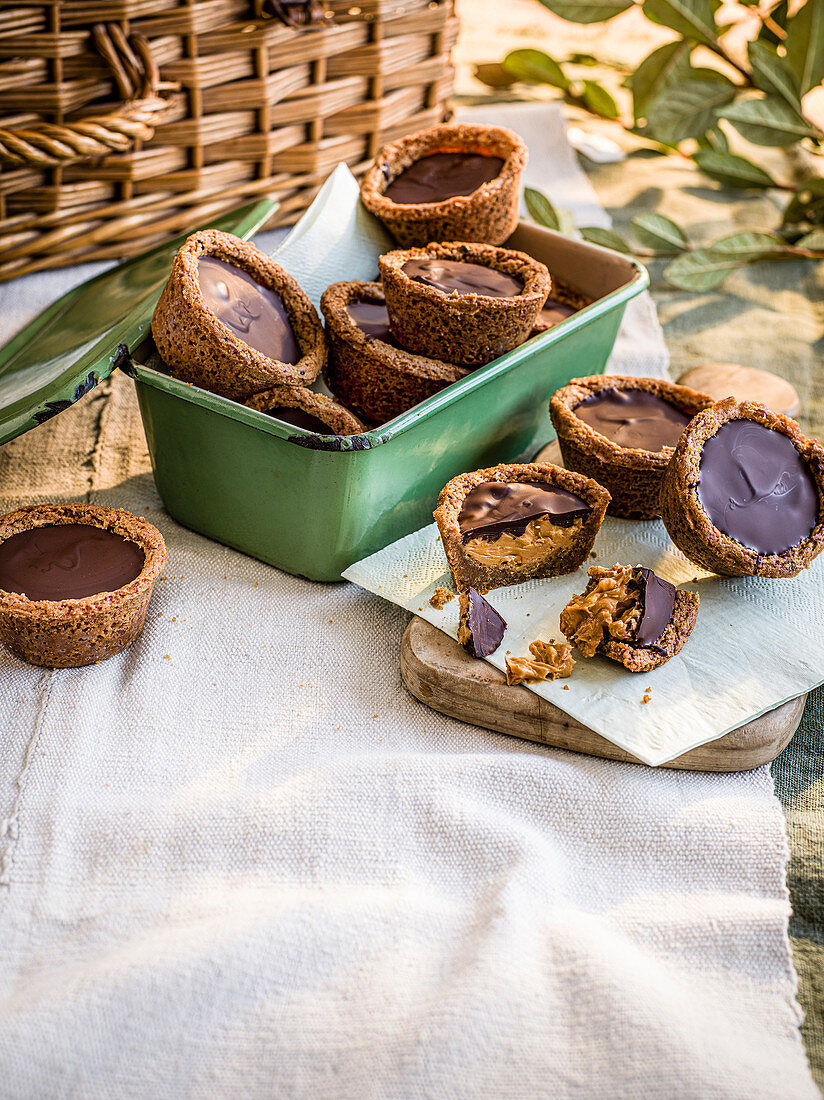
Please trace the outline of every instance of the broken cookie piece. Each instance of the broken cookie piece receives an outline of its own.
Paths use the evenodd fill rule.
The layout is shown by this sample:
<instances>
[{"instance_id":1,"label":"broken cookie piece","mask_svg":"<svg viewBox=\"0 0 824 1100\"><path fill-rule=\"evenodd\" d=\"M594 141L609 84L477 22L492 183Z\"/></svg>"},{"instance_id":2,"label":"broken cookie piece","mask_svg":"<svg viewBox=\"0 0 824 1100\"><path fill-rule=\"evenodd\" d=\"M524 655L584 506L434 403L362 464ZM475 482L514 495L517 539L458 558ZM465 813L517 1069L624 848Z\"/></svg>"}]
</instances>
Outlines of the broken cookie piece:
<instances>
[{"instance_id":1,"label":"broken cookie piece","mask_svg":"<svg viewBox=\"0 0 824 1100\"><path fill-rule=\"evenodd\" d=\"M567 677L571 675L575 662L571 655L572 646L566 643L555 643L553 638L548 642L537 640L529 644L529 649L532 657L506 657L507 684L511 686L523 683L535 683Z\"/></svg>"},{"instance_id":2,"label":"broken cookie piece","mask_svg":"<svg viewBox=\"0 0 824 1100\"><path fill-rule=\"evenodd\" d=\"M470 588L459 593L459 605L460 613L458 635L458 640L473 657L486 658L499 647L507 625L505 621L475 588Z\"/></svg>"},{"instance_id":3,"label":"broken cookie piece","mask_svg":"<svg viewBox=\"0 0 824 1100\"><path fill-rule=\"evenodd\" d=\"M454 597L455 593L452 589L444 586L438 586L429 600L430 605L435 609L440 610Z\"/></svg>"},{"instance_id":4,"label":"broken cookie piece","mask_svg":"<svg viewBox=\"0 0 824 1100\"><path fill-rule=\"evenodd\" d=\"M699 595L676 588L647 568L616 565L610 569L593 566L588 571L590 579L583 594L573 596L561 613L560 626L565 636L586 658L600 654L620 663L632 672L649 671L660 666L681 649L693 629L698 613Z\"/></svg>"}]
</instances>

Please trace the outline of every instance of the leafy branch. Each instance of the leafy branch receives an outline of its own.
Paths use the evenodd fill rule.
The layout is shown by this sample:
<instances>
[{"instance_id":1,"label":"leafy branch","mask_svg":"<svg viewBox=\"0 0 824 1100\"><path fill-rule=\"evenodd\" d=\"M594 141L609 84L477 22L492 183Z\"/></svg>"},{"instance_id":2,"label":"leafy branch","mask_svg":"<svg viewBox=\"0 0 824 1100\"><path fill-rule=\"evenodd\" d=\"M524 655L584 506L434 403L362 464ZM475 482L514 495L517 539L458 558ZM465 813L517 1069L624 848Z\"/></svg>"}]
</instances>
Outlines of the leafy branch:
<instances>
[{"instance_id":1,"label":"leafy branch","mask_svg":"<svg viewBox=\"0 0 824 1100\"><path fill-rule=\"evenodd\" d=\"M717 24L721 0L538 0L544 6L565 20L585 24L605 22L636 6L648 20L674 31L675 39L653 50L632 72L610 61L576 53L559 61L540 49L512 50L499 64L478 66L478 78L498 88L517 81L547 85L558 90L567 102L622 125L627 131L661 151L690 156L704 173L726 186L735 188L795 190L794 183L774 179L765 169L730 149L730 139L737 134L754 145L786 149L800 143L814 154L824 154L824 131L804 113L803 96L824 81L824 0L807 0L790 16L788 0L739 0L739 7L758 16L758 29L746 48L746 57L735 57L723 40L728 27ZM630 92L632 117L624 117L612 93L600 82L578 71L594 62L622 77L621 86ZM698 50L711 52L719 67L708 67L693 63Z\"/></svg>"},{"instance_id":2,"label":"leafy branch","mask_svg":"<svg viewBox=\"0 0 824 1100\"><path fill-rule=\"evenodd\" d=\"M670 218L658 213L646 213L630 219L635 240L629 241L613 230L600 227L581 227L578 231L588 242L647 259L669 259L663 275L671 285L680 289L697 292L705 292L720 286L731 272L738 268L759 263L805 259L824 260L824 228L817 228L802 234L793 243L778 233L743 232L727 235L706 246L697 246L689 241L684 230ZM540 190L526 188L525 199L529 214L539 224L569 235L575 229L568 211L558 210Z\"/></svg>"}]
</instances>

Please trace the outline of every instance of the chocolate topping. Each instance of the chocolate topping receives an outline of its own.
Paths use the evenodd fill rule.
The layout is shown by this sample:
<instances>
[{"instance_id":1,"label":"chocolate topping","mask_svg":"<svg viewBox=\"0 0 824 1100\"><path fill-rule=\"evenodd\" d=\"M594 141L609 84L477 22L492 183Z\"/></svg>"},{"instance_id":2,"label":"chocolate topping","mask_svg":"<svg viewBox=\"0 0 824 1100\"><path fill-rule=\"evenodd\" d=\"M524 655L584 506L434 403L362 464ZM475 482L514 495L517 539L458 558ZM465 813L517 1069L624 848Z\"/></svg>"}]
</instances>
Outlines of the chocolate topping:
<instances>
[{"instance_id":1,"label":"chocolate topping","mask_svg":"<svg viewBox=\"0 0 824 1100\"><path fill-rule=\"evenodd\" d=\"M639 596L638 601L641 608L641 616L634 635L633 644L645 648L657 648L654 643L658 641L672 616L676 595L675 586L659 577L650 569L638 566L634 571L634 579L639 588Z\"/></svg>"},{"instance_id":2,"label":"chocolate topping","mask_svg":"<svg viewBox=\"0 0 824 1100\"><path fill-rule=\"evenodd\" d=\"M198 280L206 306L244 343L275 361L292 364L297 363L301 355L283 300L277 293L263 286L241 268L211 256L200 256L198 260Z\"/></svg>"},{"instance_id":3,"label":"chocolate topping","mask_svg":"<svg viewBox=\"0 0 824 1100\"><path fill-rule=\"evenodd\" d=\"M737 419L725 422L702 448L697 491L698 501L715 527L723 533L761 555L781 554L810 536L818 519L819 501L816 485L806 462L786 435L751 420Z\"/></svg>"},{"instance_id":4,"label":"chocolate topping","mask_svg":"<svg viewBox=\"0 0 824 1100\"><path fill-rule=\"evenodd\" d=\"M483 184L497 178L505 161L499 157L467 153L435 153L421 158L400 174L383 192L394 203L406 205L437 202L447 199L471 194Z\"/></svg>"},{"instance_id":5,"label":"chocolate topping","mask_svg":"<svg viewBox=\"0 0 824 1100\"><path fill-rule=\"evenodd\" d=\"M484 658L496 650L501 643L507 625L505 621L485 599L471 586L468 590L468 609L467 624L471 635L464 645L473 657Z\"/></svg>"},{"instance_id":6,"label":"chocolate topping","mask_svg":"<svg viewBox=\"0 0 824 1100\"><path fill-rule=\"evenodd\" d=\"M494 539L505 531L511 534L521 534L533 519L547 515L553 524L568 528L578 519L582 519L589 515L591 508L582 498L566 490L553 487L541 482L504 482L490 481L481 483L470 490L464 499L458 518L463 543L475 538Z\"/></svg>"},{"instance_id":7,"label":"chocolate topping","mask_svg":"<svg viewBox=\"0 0 824 1100\"><path fill-rule=\"evenodd\" d=\"M389 326L389 320L387 308L384 304L359 301L354 301L347 304L346 310L354 325L366 334L368 340L377 339L396 347L401 347L392 335Z\"/></svg>"},{"instance_id":8,"label":"chocolate topping","mask_svg":"<svg viewBox=\"0 0 824 1100\"><path fill-rule=\"evenodd\" d=\"M655 394L642 390L631 389L621 390L611 387L593 394L574 408L575 415L595 431L622 447L656 452L667 446L674 447L690 417Z\"/></svg>"},{"instance_id":9,"label":"chocolate topping","mask_svg":"<svg viewBox=\"0 0 824 1100\"><path fill-rule=\"evenodd\" d=\"M564 302L559 301L550 297L546 301L539 315L539 319L545 323L553 325L567 318L577 312L576 308Z\"/></svg>"},{"instance_id":10,"label":"chocolate topping","mask_svg":"<svg viewBox=\"0 0 824 1100\"><path fill-rule=\"evenodd\" d=\"M326 435L331 435L335 434L332 428L317 417L298 407L280 406L266 410L267 415L285 423L300 427L308 431Z\"/></svg>"},{"instance_id":11,"label":"chocolate topping","mask_svg":"<svg viewBox=\"0 0 824 1100\"><path fill-rule=\"evenodd\" d=\"M112 592L127 585L139 575L144 566L145 556L141 547L117 534L86 524L77 523L35 527L20 532L0 543L0 589L24 595L32 601L78 599L104 592Z\"/></svg>"},{"instance_id":12,"label":"chocolate topping","mask_svg":"<svg viewBox=\"0 0 824 1100\"><path fill-rule=\"evenodd\" d=\"M522 280L481 264L445 259L423 258L408 260L401 269L412 280L432 287L446 294L472 294L498 298L517 297L524 291Z\"/></svg>"}]
</instances>

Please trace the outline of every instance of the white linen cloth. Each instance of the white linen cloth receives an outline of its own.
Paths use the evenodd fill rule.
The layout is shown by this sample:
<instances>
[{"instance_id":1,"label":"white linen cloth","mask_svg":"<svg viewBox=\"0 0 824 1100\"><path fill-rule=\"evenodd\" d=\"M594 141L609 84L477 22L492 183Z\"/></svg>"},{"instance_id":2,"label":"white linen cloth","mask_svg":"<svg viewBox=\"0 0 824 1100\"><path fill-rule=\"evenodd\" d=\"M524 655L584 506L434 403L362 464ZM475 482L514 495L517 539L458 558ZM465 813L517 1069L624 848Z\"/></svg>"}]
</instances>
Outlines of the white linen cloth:
<instances>
[{"instance_id":1,"label":"white linen cloth","mask_svg":"<svg viewBox=\"0 0 824 1100\"><path fill-rule=\"evenodd\" d=\"M71 410L0 450L0 507L47 499L86 499L143 513L163 531L171 553L140 640L130 650L96 668L40 671L0 652L0 1093L15 1100L46 1097L457 1098L537 1097L815 1098L800 1038L788 941L784 824L767 769L729 776L655 771L546 749L449 720L417 704L401 687L396 656L406 614L351 585L322 586L291 577L178 527L162 510L151 479L131 382L118 375ZM86 273L76 268L0 287L3 336ZM548 149L573 194L583 192L583 177L558 144Z\"/></svg>"}]
</instances>

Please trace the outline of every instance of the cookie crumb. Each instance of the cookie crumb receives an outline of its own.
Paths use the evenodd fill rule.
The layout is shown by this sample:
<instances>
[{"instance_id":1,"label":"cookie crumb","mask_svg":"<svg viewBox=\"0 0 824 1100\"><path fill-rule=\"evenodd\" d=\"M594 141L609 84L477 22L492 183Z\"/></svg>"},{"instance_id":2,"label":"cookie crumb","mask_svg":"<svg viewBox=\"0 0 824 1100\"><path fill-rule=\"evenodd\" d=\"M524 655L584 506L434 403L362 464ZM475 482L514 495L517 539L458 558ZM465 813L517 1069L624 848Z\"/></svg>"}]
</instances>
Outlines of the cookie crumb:
<instances>
[{"instance_id":1,"label":"cookie crumb","mask_svg":"<svg viewBox=\"0 0 824 1100\"><path fill-rule=\"evenodd\" d=\"M429 600L430 605L434 608L440 610L454 597L455 593L450 589L444 586L438 586Z\"/></svg>"}]
</instances>

